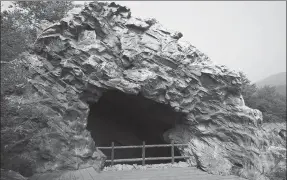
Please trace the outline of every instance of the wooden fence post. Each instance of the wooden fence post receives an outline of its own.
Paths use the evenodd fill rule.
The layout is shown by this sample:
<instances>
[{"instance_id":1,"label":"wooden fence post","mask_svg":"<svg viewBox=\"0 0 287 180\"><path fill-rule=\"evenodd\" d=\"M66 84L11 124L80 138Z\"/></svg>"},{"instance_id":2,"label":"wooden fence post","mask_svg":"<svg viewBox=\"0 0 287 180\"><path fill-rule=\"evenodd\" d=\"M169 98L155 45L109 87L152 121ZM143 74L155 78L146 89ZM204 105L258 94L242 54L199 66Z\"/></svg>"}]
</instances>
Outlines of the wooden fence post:
<instances>
[{"instance_id":1,"label":"wooden fence post","mask_svg":"<svg viewBox=\"0 0 287 180\"><path fill-rule=\"evenodd\" d=\"M174 141L172 141L171 151L172 161L172 165L174 162Z\"/></svg>"},{"instance_id":2,"label":"wooden fence post","mask_svg":"<svg viewBox=\"0 0 287 180\"><path fill-rule=\"evenodd\" d=\"M114 163L114 142L112 142L111 147L112 148L111 151L111 164L113 167Z\"/></svg>"},{"instance_id":3,"label":"wooden fence post","mask_svg":"<svg viewBox=\"0 0 287 180\"><path fill-rule=\"evenodd\" d=\"M144 167L145 163L145 141L143 141L142 154L142 164Z\"/></svg>"}]
</instances>

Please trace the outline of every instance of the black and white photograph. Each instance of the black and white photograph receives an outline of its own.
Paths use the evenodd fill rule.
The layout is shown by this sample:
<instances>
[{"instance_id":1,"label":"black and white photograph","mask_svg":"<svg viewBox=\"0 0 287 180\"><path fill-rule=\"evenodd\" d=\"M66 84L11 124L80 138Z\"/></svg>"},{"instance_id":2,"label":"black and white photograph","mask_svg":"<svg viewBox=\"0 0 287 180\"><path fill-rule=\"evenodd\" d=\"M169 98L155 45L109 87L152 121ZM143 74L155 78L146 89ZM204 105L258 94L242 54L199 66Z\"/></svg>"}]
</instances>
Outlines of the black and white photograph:
<instances>
[{"instance_id":1,"label":"black and white photograph","mask_svg":"<svg viewBox=\"0 0 287 180\"><path fill-rule=\"evenodd\" d=\"M0 180L286 180L286 5L286 1L67 1L35 1L1 1L1 167Z\"/></svg>"}]
</instances>

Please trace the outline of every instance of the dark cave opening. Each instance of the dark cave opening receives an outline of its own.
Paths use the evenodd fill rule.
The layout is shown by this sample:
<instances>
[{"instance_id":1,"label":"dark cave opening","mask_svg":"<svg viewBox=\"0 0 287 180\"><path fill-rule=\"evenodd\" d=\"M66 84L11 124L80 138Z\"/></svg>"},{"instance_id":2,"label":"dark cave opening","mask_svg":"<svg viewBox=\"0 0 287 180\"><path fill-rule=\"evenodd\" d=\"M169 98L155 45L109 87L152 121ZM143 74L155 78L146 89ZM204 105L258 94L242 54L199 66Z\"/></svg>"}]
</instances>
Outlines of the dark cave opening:
<instances>
[{"instance_id":1,"label":"dark cave opening","mask_svg":"<svg viewBox=\"0 0 287 180\"><path fill-rule=\"evenodd\" d=\"M165 131L174 127L175 123L178 123L182 115L181 113L176 112L169 106L147 99L140 95L131 95L118 91L106 91L98 102L90 105L90 111L88 119L87 130L89 130L94 141L97 147L104 146L110 146L113 141L115 146L142 145L143 140L147 144L168 144L164 140L162 135ZM142 158L142 151L141 147L136 149L116 149L114 155L115 159ZM171 147L159 147L157 148L146 148L146 157L171 157ZM146 164L150 164L167 163L171 162L170 160L158 161L152 160L154 161L146 161ZM111 159L111 150L101 150L107 157L107 159ZM119 164L141 164L141 162L124 162ZM180 156L180 154L175 147L175 156ZM175 160L177 163L179 160Z\"/></svg>"}]
</instances>

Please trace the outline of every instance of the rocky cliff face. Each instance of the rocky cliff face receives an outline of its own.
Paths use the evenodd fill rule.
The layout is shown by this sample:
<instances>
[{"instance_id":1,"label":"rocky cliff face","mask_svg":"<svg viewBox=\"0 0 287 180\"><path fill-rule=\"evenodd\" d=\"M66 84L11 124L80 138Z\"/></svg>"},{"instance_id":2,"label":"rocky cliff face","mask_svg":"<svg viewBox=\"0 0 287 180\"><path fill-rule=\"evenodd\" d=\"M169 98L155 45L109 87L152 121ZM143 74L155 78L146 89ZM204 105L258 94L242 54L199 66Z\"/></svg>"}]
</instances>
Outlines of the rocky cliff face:
<instances>
[{"instance_id":1,"label":"rocky cliff face","mask_svg":"<svg viewBox=\"0 0 287 180\"><path fill-rule=\"evenodd\" d=\"M44 30L35 43L35 51L24 54L16 60L25 68L27 75L21 86L24 90L22 94L12 93L3 100L7 102L7 107L18 108L14 120L18 123L1 130L2 138L13 131L22 134L16 137L8 137L18 141L7 141L1 147L9 161L21 160L22 164L8 167L20 171L21 175L29 176L35 173L61 169L75 169L93 166L96 170L100 167L105 158L96 148L90 134L86 129L89 110L88 103L97 102L103 93L109 90L118 90L128 94L140 94L146 98L169 106L176 111L185 115L182 123L167 131L164 135L166 142L189 143L188 148L180 149L181 154L194 156L188 162L193 165L215 174L234 174L251 179L265 179L268 172L272 171L276 164L274 152L278 152L278 148L270 148L272 141L268 139L269 135L262 127L262 115L260 111L246 107L240 92L241 81L237 73L230 70L223 66L216 65L205 55L189 43L181 41L182 33L168 30L153 19L140 19L132 17L129 9L112 3L101 3L93 2L80 11L71 11L66 18ZM284 143L283 139L278 138L277 147ZM28 113L26 119L21 112Z\"/></svg>"}]
</instances>

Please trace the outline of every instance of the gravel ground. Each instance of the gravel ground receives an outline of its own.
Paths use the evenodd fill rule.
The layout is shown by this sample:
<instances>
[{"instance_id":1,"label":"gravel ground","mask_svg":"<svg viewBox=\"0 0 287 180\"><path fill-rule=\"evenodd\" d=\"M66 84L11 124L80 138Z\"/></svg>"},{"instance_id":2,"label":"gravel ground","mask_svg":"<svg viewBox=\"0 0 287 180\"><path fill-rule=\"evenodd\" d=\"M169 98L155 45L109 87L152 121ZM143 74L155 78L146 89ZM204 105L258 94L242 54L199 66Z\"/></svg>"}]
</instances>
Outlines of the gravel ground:
<instances>
[{"instance_id":1,"label":"gravel ground","mask_svg":"<svg viewBox=\"0 0 287 180\"><path fill-rule=\"evenodd\" d=\"M189 164L185 162L180 162L176 163L176 162L173 164L169 163L165 164L147 164L144 166L135 164L131 165L127 164L119 164L112 166L108 166L104 168L104 171L115 171L130 170L147 169L161 169L173 167L189 167Z\"/></svg>"}]
</instances>

